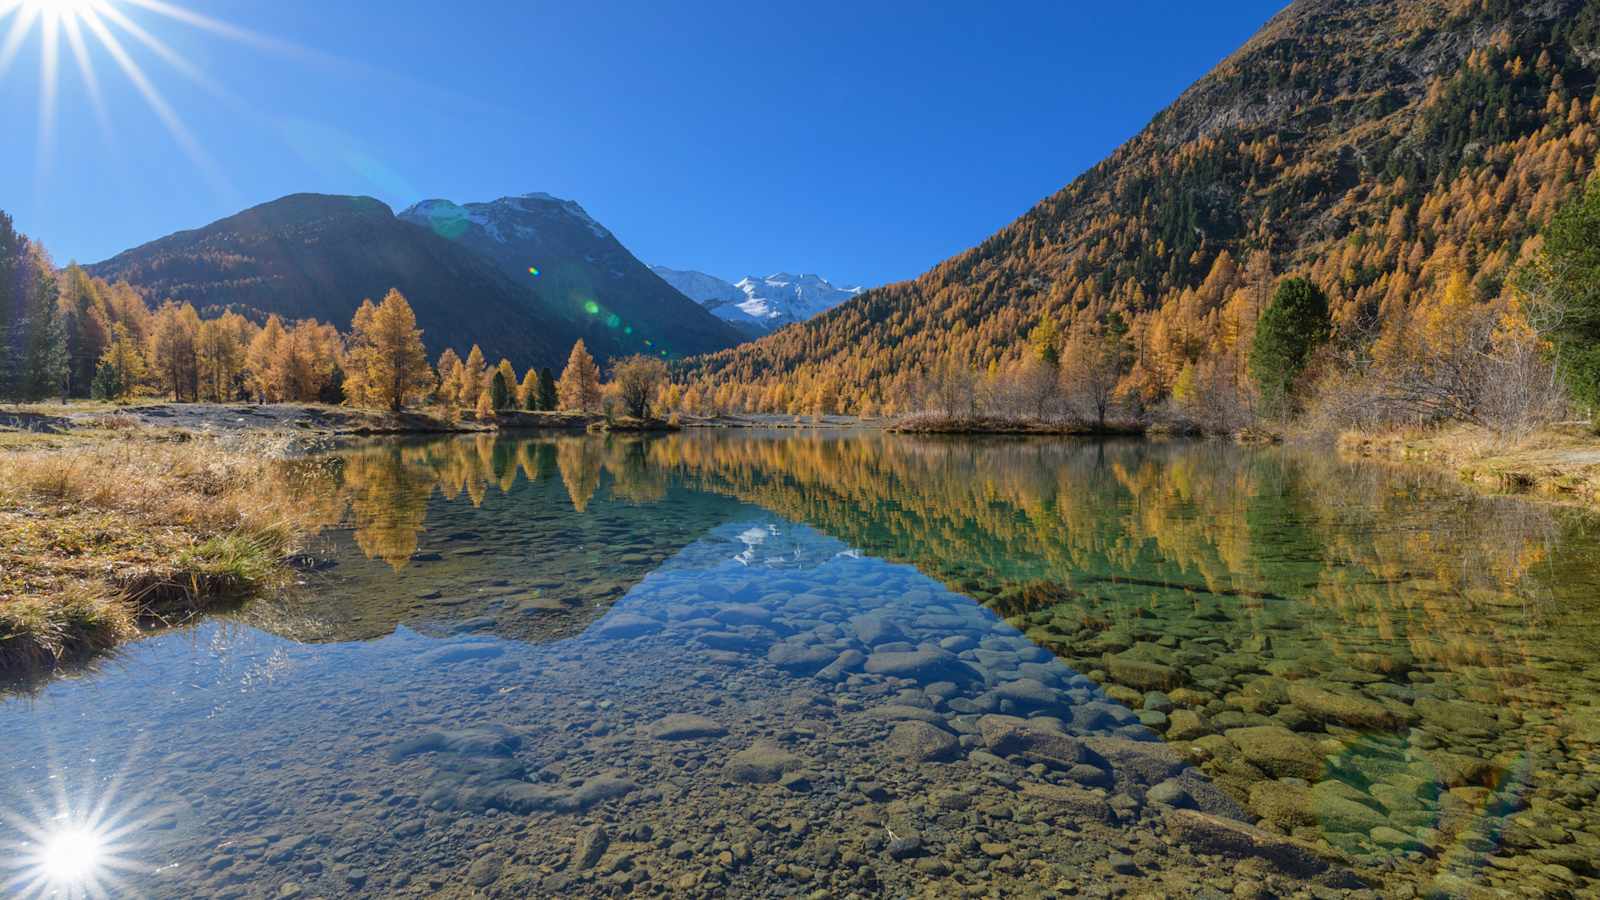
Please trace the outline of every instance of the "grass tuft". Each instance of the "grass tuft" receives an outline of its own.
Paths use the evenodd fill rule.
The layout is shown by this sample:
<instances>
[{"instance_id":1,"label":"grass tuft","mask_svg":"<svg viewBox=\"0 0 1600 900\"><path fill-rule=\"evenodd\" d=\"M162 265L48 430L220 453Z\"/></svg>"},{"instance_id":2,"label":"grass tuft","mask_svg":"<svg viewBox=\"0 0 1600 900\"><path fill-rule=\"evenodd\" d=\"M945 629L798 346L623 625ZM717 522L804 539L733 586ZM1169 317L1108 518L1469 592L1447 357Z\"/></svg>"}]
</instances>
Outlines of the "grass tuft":
<instances>
[{"instance_id":1,"label":"grass tuft","mask_svg":"<svg viewBox=\"0 0 1600 900\"><path fill-rule=\"evenodd\" d=\"M260 435L226 437L157 431L118 424L111 428L32 438L10 434L0 444L0 678L37 675L108 648L136 634L141 622L164 622L175 612L192 613L217 602L239 599L276 584L286 575L285 561L316 526L276 470L288 444L286 439Z\"/></svg>"}]
</instances>

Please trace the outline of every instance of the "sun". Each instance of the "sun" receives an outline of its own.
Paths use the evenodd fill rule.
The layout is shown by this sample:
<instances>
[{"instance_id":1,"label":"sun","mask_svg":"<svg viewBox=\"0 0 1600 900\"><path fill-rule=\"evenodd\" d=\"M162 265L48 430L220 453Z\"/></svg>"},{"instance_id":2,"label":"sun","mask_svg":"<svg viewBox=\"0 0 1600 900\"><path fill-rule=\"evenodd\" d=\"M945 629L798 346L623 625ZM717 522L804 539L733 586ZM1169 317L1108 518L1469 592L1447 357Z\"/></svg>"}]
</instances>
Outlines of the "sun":
<instances>
[{"instance_id":1,"label":"sun","mask_svg":"<svg viewBox=\"0 0 1600 900\"><path fill-rule=\"evenodd\" d=\"M53 155L58 95L63 68L75 68L90 109L108 143L116 141L110 111L102 95L100 68L109 61L132 85L184 153L216 187L225 182L218 167L195 138L163 94L139 56L152 57L219 99L230 96L214 78L169 45L160 34L163 25L202 30L223 39L291 53L296 48L198 12L180 0L0 0L0 83L7 83L9 71L25 46L36 45L38 61L38 156L41 182Z\"/></svg>"},{"instance_id":2,"label":"sun","mask_svg":"<svg viewBox=\"0 0 1600 900\"><path fill-rule=\"evenodd\" d=\"M105 850L105 839L89 827L69 828L50 836L39 857L39 867L50 882L66 884L80 884L93 878L101 866Z\"/></svg>"}]
</instances>

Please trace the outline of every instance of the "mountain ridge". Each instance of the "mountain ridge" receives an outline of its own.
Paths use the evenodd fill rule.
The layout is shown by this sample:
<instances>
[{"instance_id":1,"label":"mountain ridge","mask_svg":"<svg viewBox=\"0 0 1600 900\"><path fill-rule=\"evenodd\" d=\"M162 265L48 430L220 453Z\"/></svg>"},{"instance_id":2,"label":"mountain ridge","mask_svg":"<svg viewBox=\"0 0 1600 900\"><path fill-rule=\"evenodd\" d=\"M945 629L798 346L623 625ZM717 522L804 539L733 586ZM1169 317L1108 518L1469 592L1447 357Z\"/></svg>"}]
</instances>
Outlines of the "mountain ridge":
<instances>
[{"instance_id":1,"label":"mountain ridge","mask_svg":"<svg viewBox=\"0 0 1600 900\"><path fill-rule=\"evenodd\" d=\"M444 199L425 200L402 211L396 217L489 259L509 279L520 280L535 291L554 315L558 316L597 353L606 356L642 353L675 357L725 348L739 342L744 336L678 292L648 269L607 229L578 204L540 191L483 202L458 203Z\"/></svg>"},{"instance_id":2,"label":"mountain ridge","mask_svg":"<svg viewBox=\"0 0 1600 900\"><path fill-rule=\"evenodd\" d=\"M1137 360L1118 390L1135 403L1154 403L1169 395L1182 370L1241 354L1272 281L1287 274L1306 274L1329 293L1340 340L1352 340L1378 322L1404 315L1416 296L1440 289L1447 271L1471 270L1477 295L1492 298L1554 207L1593 169L1596 69L1600 56L1600 4L1592 0L1393 0L1297 0L1154 117L1134 138L977 246L936 264L918 278L874 289L798 327L690 362L684 376L710 394L730 386L761 406L828 381L853 404L890 405L944 358L980 371L1017 359L1026 333L1045 315L1063 326L1122 316Z\"/></svg>"}]
</instances>

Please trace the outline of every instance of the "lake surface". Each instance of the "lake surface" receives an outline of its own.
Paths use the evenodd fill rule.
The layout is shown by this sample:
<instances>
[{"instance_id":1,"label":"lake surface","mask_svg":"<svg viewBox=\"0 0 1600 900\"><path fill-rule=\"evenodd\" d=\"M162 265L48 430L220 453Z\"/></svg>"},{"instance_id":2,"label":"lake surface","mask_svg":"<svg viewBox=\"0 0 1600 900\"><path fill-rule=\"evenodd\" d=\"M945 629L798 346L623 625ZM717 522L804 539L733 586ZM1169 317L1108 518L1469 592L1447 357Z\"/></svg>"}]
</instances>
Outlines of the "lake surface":
<instances>
[{"instance_id":1,"label":"lake surface","mask_svg":"<svg viewBox=\"0 0 1600 900\"><path fill-rule=\"evenodd\" d=\"M662 437L465 438L373 444L282 467L283 483L328 525L293 590L138 642L75 677L0 702L0 894L186 897L441 896L1276 896L1600 896L1600 532L1590 516L1512 500L1477 497L1431 475L1338 461L1326 452L1195 443L919 439L884 435L692 432Z\"/></svg>"}]
</instances>

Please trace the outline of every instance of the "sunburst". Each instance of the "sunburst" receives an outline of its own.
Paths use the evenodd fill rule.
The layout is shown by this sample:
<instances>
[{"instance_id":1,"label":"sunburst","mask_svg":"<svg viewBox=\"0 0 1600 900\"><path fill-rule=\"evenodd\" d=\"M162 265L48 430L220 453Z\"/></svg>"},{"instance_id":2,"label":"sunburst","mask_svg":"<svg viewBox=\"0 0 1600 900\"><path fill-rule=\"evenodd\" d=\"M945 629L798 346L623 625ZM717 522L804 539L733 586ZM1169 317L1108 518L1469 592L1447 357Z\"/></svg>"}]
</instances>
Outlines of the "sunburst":
<instances>
[{"instance_id":1,"label":"sunburst","mask_svg":"<svg viewBox=\"0 0 1600 900\"><path fill-rule=\"evenodd\" d=\"M42 172L53 155L63 50L70 52L94 115L109 142L113 137L112 124L102 92L97 62L110 61L134 87L180 148L219 187L227 187L220 171L130 48L141 48L186 78L219 97L227 94L214 80L167 44L153 29L159 22L203 30L220 37L267 49L295 51L293 47L165 0L0 0L0 80L5 79L22 49L37 35L39 64L38 157Z\"/></svg>"}]
</instances>

